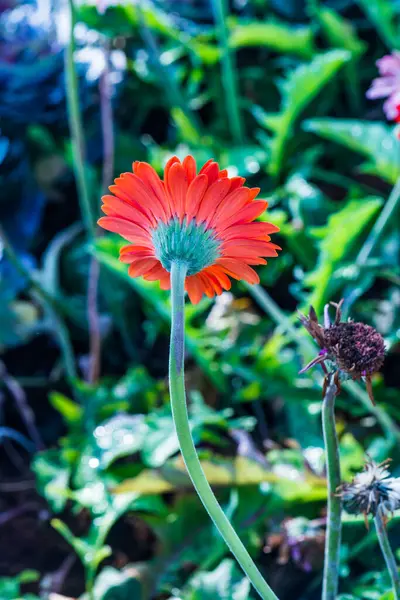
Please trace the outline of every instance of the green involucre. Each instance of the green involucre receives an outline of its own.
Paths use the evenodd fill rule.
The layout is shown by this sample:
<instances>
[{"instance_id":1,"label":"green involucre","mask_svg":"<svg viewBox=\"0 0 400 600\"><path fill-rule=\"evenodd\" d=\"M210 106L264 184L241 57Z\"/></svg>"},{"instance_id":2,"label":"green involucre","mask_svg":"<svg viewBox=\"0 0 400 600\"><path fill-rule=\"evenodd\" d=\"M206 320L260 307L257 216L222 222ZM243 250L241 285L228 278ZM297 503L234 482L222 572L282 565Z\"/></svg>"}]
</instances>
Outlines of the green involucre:
<instances>
[{"instance_id":1,"label":"green involucre","mask_svg":"<svg viewBox=\"0 0 400 600\"><path fill-rule=\"evenodd\" d=\"M197 224L194 219L188 224L185 219L181 224L178 219L173 219L168 224L161 222L153 232L152 239L157 257L167 271L171 272L171 263L174 261L187 265L187 275L194 275L206 267L214 263L216 259L220 256L219 248L220 244L216 237L215 231L211 229L207 229L205 223Z\"/></svg>"}]
</instances>

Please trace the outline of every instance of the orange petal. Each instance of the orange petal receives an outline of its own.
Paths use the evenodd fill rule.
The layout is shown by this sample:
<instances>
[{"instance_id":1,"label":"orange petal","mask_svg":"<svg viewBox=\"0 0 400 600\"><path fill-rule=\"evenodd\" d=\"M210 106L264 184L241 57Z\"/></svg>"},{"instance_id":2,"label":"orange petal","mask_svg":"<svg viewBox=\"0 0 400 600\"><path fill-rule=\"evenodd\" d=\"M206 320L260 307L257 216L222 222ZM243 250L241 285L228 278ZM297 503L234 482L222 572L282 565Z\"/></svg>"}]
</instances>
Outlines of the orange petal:
<instances>
[{"instance_id":1,"label":"orange petal","mask_svg":"<svg viewBox=\"0 0 400 600\"><path fill-rule=\"evenodd\" d=\"M154 281L169 278L169 274L164 268L160 262L159 261L157 265L156 265L149 271L143 275L144 279L148 281Z\"/></svg>"},{"instance_id":2,"label":"orange petal","mask_svg":"<svg viewBox=\"0 0 400 600\"><path fill-rule=\"evenodd\" d=\"M216 226L217 229L219 223L228 219L231 215L235 215L242 207L244 207L248 200L249 194L248 188L238 188L224 198L219 206L210 222L210 226L212 227Z\"/></svg>"},{"instance_id":3,"label":"orange petal","mask_svg":"<svg viewBox=\"0 0 400 600\"><path fill-rule=\"evenodd\" d=\"M131 205L144 215L145 215L149 222L152 226L155 222L154 218L150 211L144 207L131 196L133 195L129 193L124 189L123 189L118 185L113 185L108 188L115 196ZM119 181L120 179L118 178L114 181Z\"/></svg>"},{"instance_id":4,"label":"orange petal","mask_svg":"<svg viewBox=\"0 0 400 600\"><path fill-rule=\"evenodd\" d=\"M217 265L213 265L213 266L207 268L204 270L208 273L212 273L213 276L217 278L219 282L223 289L227 290L231 289L231 281L222 268Z\"/></svg>"},{"instance_id":5,"label":"orange petal","mask_svg":"<svg viewBox=\"0 0 400 600\"><path fill-rule=\"evenodd\" d=\"M207 297L211 298L215 295L214 288L210 279L202 270L201 272L200 272L196 275L197 277L200 281L202 285L204 291L207 296Z\"/></svg>"},{"instance_id":6,"label":"orange petal","mask_svg":"<svg viewBox=\"0 0 400 600\"><path fill-rule=\"evenodd\" d=\"M121 262L128 264L140 258L155 258L153 250L144 246L131 245L121 248L120 252L120 256L119 258Z\"/></svg>"},{"instance_id":7,"label":"orange petal","mask_svg":"<svg viewBox=\"0 0 400 600\"><path fill-rule=\"evenodd\" d=\"M259 278L256 272L250 267L244 263L238 260L221 258L216 261L216 264L222 266L225 272L232 277L238 280L242 279L252 284L259 283Z\"/></svg>"},{"instance_id":8,"label":"orange petal","mask_svg":"<svg viewBox=\"0 0 400 600\"><path fill-rule=\"evenodd\" d=\"M225 241L231 240L237 238L262 238L266 236L266 234L270 232L269 223L257 222L252 223L245 223L237 225L231 226L225 230L220 234L220 238Z\"/></svg>"},{"instance_id":9,"label":"orange petal","mask_svg":"<svg viewBox=\"0 0 400 600\"><path fill-rule=\"evenodd\" d=\"M246 180L245 178L239 176L235 176L235 177L230 178L231 186L230 190L231 192L240 187L242 187Z\"/></svg>"},{"instance_id":10,"label":"orange petal","mask_svg":"<svg viewBox=\"0 0 400 600\"><path fill-rule=\"evenodd\" d=\"M151 224L147 216L143 214L140 210L138 210L131 204L112 196L108 195L102 197L103 205L101 208L104 213L109 216L121 217L136 223L146 229L151 226Z\"/></svg>"},{"instance_id":11,"label":"orange petal","mask_svg":"<svg viewBox=\"0 0 400 600\"><path fill-rule=\"evenodd\" d=\"M214 215L216 210L221 202L229 192L230 188L230 180L226 178L224 179L219 179L210 186L208 188L202 200L199 208L195 216L197 224L204 221L209 222Z\"/></svg>"},{"instance_id":12,"label":"orange petal","mask_svg":"<svg viewBox=\"0 0 400 600\"><path fill-rule=\"evenodd\" d=\"M186 171L180 163L175 163L169 168L168 175L165 179L173 214L176 214L181 221L183 220L186 201L186 195L188 188L188 181Z\"/></svg>"},{"instance_id":13,"label":"orange petal","mask_svg":"<svg viewBox=\"0 0 400 600\"><path fill-rule=\"evenodd\" d=\"M126 192L149 213L153 216L153 222L156 223L165 214L161 202L157 197L144 183L138 176L132 173L123 173L116 181L117 185Z\"/></svg>"},{"instance_id":14,"label":"orange petal","mask_svg":"<svg viewBox=\"0 0 400 600\"><path fill-rule=\"evenodd\" d=\"M193 304L197 304L201 299L204 291L201 281L196 275L186 277L185 285L185 289L187 290L190 300Z\"/></svg>"},{"instance_id":15,"label":"orange petal","mask_svg":"<svg viewBox=\"0 0 400 600\"><path fill-rule=\"evenodd\" d=\"M136 173L142 180L145 184L152 192L158 199L163 212L163 220L166 221L170 217L169 208L163 184L155 170L148 163L144 162L139 162L136 167Z\"/></svg>"},{"instance_id":16,"label":"orange petal","mask_svg":"<svg viewBox=\"0 0 400 600\"><path fill-rule=\"evenodd\" d=\"M120 235L132 243L138 243L141 245L152 248L152 242L148 232L136 224L120 218L114 217L103 217L99 219L98 224L105 229Z\"/></svg>"},{"instance_id":17,"label":"orange petal","mask_svg":"<svg viewBox=\"0 0 400 600\"><path fill-rule=\"evenodd\" d=\"M128 272L131 277L137 277L142 275L146 273L159 263L158 259L154 258L147 258L143 259L140 259L132 263L129 268Z\"/></svg>"},{"instance_id":18,"label":"orange petal","mask_svg":"<svg viewBox=\"0 0 400 600\"><path fill-rule=\"evenodd\" d=\"M216 222L215 229L219 232L226 230L230 226L253 221L256 218L263 212L264 212L268 205L267 202L259 201L254 201L246 205L235 214L233 214L225 220L222 219ZM269 233L273 231L268 231Z\"/></svg>"},{"instance_id":19,"label":"orange petal","mask_svg":"<svg viewBox=\"0 0 400 600\"><path fill-rule=\"evenodd\" d=\"M189 221L196 216L199 206L208 186L208 180L207 176L202 174L195 177L193 181L190 185L187 192L185 207L185 212Z\"/></svg>"},{"instance_id":20,"label":"orange petal","mask_svg":"<svg viewBox=\"0 0 400 600\"><path fill-rule=\"evenodd\" d=\"M217 163L215 162L210 161L208 164L204 165L200 172L202 174L203 174L207 175L208 179L210 185L216 181L219 177L219 168Z\"/></svg>"},{"instance_id":21,"label":"orange petal","mask_svg":"<svg viewBox=\"0 0 400 600\"><path fill-rule=\"evenodd\" d=\"M187 156L186 156L182 164L186 172L188 184L190 185L190 184L194 179L196 175L196 162L193 156L189 155Z\"/></svg>"},{"instance_id":22,"label":"orange petal","mask_svg":"<svg viewBox=\"0 0 400 600\"><path fill-rule=\"evenodd\" d=\"M223 291L223 289L218 279L213 273L212 271L208 271L204 270L200 273L205 277L206 277L213 289L213 295L221 295Z\"/></svg>"},{"instance_id":23,"label":"orange petal","mask_svg":"<svg viewBox=\"0 0 400 600\"><path fill-rule=\"evenodd\" d=\"M168 173L170 169L173 164L178 163L180 164L180 161L178 157L176 156L172 156L167 162L164 168L164 181L166 181L168 174Z\"/></svg>"}]
</instances>

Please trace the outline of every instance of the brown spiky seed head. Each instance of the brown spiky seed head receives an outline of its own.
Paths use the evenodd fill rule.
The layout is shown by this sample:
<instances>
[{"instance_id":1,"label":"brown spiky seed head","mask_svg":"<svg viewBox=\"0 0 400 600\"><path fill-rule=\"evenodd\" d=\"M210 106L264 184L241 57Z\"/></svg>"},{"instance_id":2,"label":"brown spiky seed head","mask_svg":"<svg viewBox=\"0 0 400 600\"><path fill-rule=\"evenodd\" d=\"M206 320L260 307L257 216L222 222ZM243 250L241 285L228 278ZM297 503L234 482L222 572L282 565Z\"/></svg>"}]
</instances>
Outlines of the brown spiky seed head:
<instances>
[{"instance_id":1,"label":"brown spiky seed head","mask_svg":"<svg viewBox=\"0 0 400 600\"><path fill-rule=\"evenodd\" d=\"M328 351L335 356L338 365L340 369L355 376L370 375L379 371L382 366L384 361L385 351L384 341L381 335L372 327L363 323L343 322L324 329L323 333Z\"/></svg>"}]
</instances>

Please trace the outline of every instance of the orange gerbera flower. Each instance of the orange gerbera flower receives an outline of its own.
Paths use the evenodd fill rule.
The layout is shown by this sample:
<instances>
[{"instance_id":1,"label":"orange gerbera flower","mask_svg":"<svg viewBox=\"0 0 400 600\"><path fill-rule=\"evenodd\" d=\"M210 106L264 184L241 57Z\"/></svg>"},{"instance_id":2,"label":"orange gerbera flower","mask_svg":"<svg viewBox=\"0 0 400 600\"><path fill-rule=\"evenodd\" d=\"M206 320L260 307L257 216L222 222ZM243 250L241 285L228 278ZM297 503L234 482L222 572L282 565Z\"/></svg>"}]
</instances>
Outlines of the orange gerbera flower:
<instances>
[{"instance_id":1,"label":"orange gerbera flower","mask_svg":"<svg viewBox=\"0 0 400 600\"><path fill-rule=\"evenodd\" d=\"M252 284L259 282L259 277L250 265L266 264L264 257L275 257L280 247L270 242L270 234L280 229L270 223L253 221L267 208L267 201L255 200L260 188L244 188L245 179L241 177L228 177L226 170L220 170L219 165L212 160L207 161L197 175L195 159L188 155L182 162L176 156L170 159L165 168L163 182L149 164L142 162L133 162L133 173L123 173L109 189L113 195L104 195L102 210L107 216L99 219L99 225L108 230L119 234L133 244L121 248L120 261L130 264L128 273L133 277L141 276L150 281L159 280L162 289L169 289L171 262L178 261L186 263L188 269L185 286L192 303L198 303L204 292L209 298L231 288L230 277L238 280L242 279Z\"/></svg>"}]
</instances>

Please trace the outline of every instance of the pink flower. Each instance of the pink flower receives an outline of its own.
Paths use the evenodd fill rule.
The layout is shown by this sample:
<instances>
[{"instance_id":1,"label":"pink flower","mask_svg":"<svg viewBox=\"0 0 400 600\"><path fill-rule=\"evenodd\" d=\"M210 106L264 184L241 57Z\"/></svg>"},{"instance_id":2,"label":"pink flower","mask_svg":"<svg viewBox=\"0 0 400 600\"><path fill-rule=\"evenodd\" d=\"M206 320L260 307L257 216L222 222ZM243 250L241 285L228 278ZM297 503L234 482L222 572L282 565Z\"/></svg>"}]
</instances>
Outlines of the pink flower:
<instances>
[{"instance_id":1,"label":"pink flower","mask_svg":"<svg viewBox=\"0 0 400 600\"><path fill-rule=\"evenodd\" d=\"M388 120L400 122L400 52L393 51L392 54L384 56L376 62L380 75L380 77L374 79L371 86L366 94L367 98L372 99L387 98L383 106L384 111Z\"/></svg>"}]
</instances>

